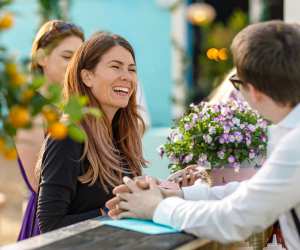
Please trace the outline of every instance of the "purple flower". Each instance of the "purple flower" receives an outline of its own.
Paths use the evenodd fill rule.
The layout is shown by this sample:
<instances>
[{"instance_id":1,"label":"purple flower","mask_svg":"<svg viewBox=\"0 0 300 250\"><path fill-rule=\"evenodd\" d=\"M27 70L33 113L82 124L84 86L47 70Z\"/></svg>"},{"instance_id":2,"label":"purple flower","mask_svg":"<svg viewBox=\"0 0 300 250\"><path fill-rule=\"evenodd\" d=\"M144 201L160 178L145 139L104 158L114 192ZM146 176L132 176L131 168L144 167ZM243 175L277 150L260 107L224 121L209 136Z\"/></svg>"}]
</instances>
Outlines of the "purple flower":
<instances>
[{"instance_id":1,"label":"purple flower","mask_svg":"<svg viewBox=\"0 0 300 250\"><path fill-rule=\"evenodd\" d=\"M244 129L246 125L243 123L241 125L240 123L240 128L243 129Z\"/></svg>"},{"instance_id":2,"label":"purple flower","mask_svg":"<svg viewBox=\"0 0 300 250\"><path fill-rule=\"evenodd\" d=\"M212 107L212 111L215 113L220 112L220 109L219 105L213 105Z\"/></svg>"},{"instance_id":3,"label":"purple flower","mask_svg":"<svg viewBox=\"0 0 300 250\"><path fill-rule=\"evenodd\" d=\"M246 137L246 144L247 146L251 145L251 137Z\"/></svg>"},{"instance_id":4,"label":"purple flower","mask_svg":"<svg viewBox=\"0 0 300 250\"><path fill-rule=\"evenodd\" d=\"M267 141L267 137L263 135L260 137L261 141L266 142Z\"/></svg>"},{"instance_id":5,"label":"purple flower","mask_svg":"<svg viewBox=\"0 0 300 250\"><path fill-rule=\"evenodd\" d=\"M235 142L235 136L231 134L229 136L229 140L231 143Z\"/></svg>"},{"instance_id":6,"label":"purple flower","mask_svg":"<svg viewBox=\"0 0 300 250\"><path fill-rule=\"evenodd\" d=\"M228 162L230 163L234 163L235 161L235 157L231 155L231 156L228 157Z\"/></svg>"},{"instance_id":7,"label":"purple flower","mask_svg":"<svg viewBox=\"0 0 300 250\"><path fill-rule=\"evenodd\" d=\"M223 125L224 133L229 133L230 131L230 126L226 125L224 127Z\"/></svg>"},{"instance_id":8,"label":"purple flower","mask_svg":"<svg viewBox=\"0 0 300 250\"><path fill-rule=\"evenodd\" d=\"M164 146L162 145L160 145L157 149L158 152L161 158L162 158L165 152L164 150Z\"/></svg>"},{"instance_id":9,"label":"purple flower","mask_svg":"<svg viewBox=\"0 0 300 250\"><path fill-rule=\"evenodd\" d=\"M191 153L187 155L186 155L183 160L183 163L187 163L191 162L193 158L193 154Z\"/></svg>"},{"instance_id":10,"label":"purple flower","mask_svg":"<svg viewBox=\"0 0 300 250\"><path fill-rule=\"evenodd\" d=\"M242 142L243 138L243 136L241 132L237 131L234 133L235 138L238 143Z\"/></svg>"},{"instance_id":11,"label":"purple flower","mask_svg":"<svg viewBox=\"0 0 300 250\"><path fill-rule=\"evenodd\" d=\"M254 125L250 124L247 126L250 131L253 132L257 129L256 128Z\"/></svg>"},{"instance_id":12,"label":"purple flower","mask_svg":"<svg viewBox=\"0 0 300 250\"><path fill-rule=\"evenodd\" d=\"M234 162L232 167L233 167L235 172L239 172L240 168L240 163L236 162Z\"/></svg>"},{"instance_id":13,"label":"purple flower","mask_svg":"<svg viewBox=\"0 0 300 250\"><path fill-rule=\"evenodd\" d=\"M185 123L187 124L184 124L184 127L186 131L189 131L192 127L189 123Z\"/></svg>"},{"instance_id":14,"label":"purple flower","mask_svg":"<svg viewBox=\"0 0 300 250\"><path fill-rule=\"evenodd\" d=\"M198 119L199 119L197 114L193 114L192 119L192 121L194 124L197 123Z\"/></svg>"},{"instance_id":15,"label":"purple flower","mask_svg":"<svg viewBox=\"0 0 300 250\"><path fill-rule=\"evenodd\" d=\"M183 135L180 133L174 133L171 137L172 141L175 143L182 140L183 139Z\"/></svg>"},{"instance_id":16,"label":"purple flower","mask_svg":"<svg viewBox=\"0 0 300 250\"><path fill-rule=\"evenodd\" d=\"M229 134L228 133L224 133L222 136L226 144L227 143L229 142Z\"/></svg>"},{"instance_id":17,"label":"purple flower","mask_svg":"<svg viewBox=\"0 0 300 250\"><path fill-rule=\"evenodd\" d=\"M169 158L170 162L174 164L178 164L179 162L178 158L176 157L174 153L171 153L168 158Z\"/></svg>"},{"instance_id":18,"label":"purple flower","mask_svg":"<svg viewBox=\"0 0 300 250\"><path fill-rule=\"evenodd\" d=\"M266 129L268 124L267 121L266 121L262 119L261 118L258 122L258 126L263 129Z\"/></svg>"},{"instance_id":19,"label":"purple flower","mask_svg":"<svg viewBox=\"0 0 300 250\"><path fill-rule=\"evenodd\" d=\"M219 138L219 142L220 144L224 144L225 142L225 140L222 136Z\"/></svg>"},{"instance_id":20,"label":"purple flower","mask_svg":"<svg viewBox=\"0 0 300 250\"><path fill-rule=\"evenodd\" d=\"M255 158L256 154L254 150L252 149L251 149L248 156L249 156L249 159L251 159Z\"/></svg>"}]
</instances>

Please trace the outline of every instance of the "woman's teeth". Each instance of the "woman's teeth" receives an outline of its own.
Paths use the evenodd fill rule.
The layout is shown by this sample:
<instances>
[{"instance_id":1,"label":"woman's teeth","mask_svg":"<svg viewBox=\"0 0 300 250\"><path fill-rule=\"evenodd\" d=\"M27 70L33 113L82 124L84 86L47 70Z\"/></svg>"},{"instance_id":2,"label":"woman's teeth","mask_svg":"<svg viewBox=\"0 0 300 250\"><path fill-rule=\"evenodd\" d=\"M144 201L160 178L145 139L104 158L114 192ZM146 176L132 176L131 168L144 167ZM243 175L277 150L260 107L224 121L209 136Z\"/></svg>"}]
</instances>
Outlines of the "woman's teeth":
<instances>
[{"instance_id":1,"label":"woman's teeth","mask_svg":"<svg viewBox=\"0 0 300 250\"><path fill-rule=\"evenodd\" d=\"M118 94L128 95L129 93L129 88L123 87L116 87L112 89L114 90L113 91L117 93Z\"/></svg>"}]
</instances>

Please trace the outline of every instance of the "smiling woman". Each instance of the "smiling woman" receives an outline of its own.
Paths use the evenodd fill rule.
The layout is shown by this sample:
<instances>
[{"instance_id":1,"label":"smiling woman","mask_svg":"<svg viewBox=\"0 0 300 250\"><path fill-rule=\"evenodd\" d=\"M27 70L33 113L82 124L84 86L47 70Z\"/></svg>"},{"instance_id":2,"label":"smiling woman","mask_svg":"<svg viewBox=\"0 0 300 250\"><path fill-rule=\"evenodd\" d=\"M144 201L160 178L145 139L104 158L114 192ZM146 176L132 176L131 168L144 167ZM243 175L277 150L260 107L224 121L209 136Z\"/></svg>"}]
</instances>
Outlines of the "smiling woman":
<instances>
[{"instance_id":1,"label":"smiling woman","mask_svg":"<svg viewBox=\"0 0 300 250\"><path fill-rule=\"evenodd\" d=\"M130 44L122 37L106 33L97 33L84 43L75 54L68 67L64 87L64 95L67 100L73 95L79 94L87 96L89 100L89 106L100 108L103 114L100 119L90 116L85 117L80 124L87 135L86 144L80 144L69 139L57 141L48 138L37 169L41 176L37 215L39 220L39 225L42 232L46 232L61 227L104 214L106 209L104 203L112 197L112 189L116 186L121 184L123 176L136 176L141 175L141 169L146 163L142 154L140 128L144 128L144 123L138 112L136 101L137 78L134 51Z\"/></svg>"}]
</instances>

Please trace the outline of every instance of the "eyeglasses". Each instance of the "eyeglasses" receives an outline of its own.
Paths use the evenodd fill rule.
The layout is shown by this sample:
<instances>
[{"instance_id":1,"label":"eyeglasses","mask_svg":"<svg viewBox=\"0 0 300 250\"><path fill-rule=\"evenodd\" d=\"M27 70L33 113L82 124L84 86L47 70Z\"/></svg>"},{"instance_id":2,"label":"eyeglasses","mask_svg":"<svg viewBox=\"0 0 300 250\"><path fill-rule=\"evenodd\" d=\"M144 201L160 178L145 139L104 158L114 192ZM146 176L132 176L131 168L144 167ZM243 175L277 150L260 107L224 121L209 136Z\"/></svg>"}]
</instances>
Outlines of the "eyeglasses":
<instances>
[{"instance_id":1,"label":"eyeglasses","mask_svg":"<svg viewBox=\"0 0 300 250\"><path fill-rule=\"evenodd\" d=\"M233 85L235 89L239 91L240 89L240 85L244 84L244 81L240 80L235 73L234 75L232 75L229 79L232 84Z\"/></svg>"},{"instance_id":2,"label":"eyeglasses","mask_svg":"<svg viewBox=\"0 0 300 250\"><path fill-rule=\"evenodd\" d=\"M61 22L54 22L50 30L45 33L42 37L39 42L40 47L45 47L50 43L53 38L58 36L61 33L74 30L75 31L79 32L83 33L82 32L81 28L76 25L71 23Z\"/></svg>"}]
</instances>

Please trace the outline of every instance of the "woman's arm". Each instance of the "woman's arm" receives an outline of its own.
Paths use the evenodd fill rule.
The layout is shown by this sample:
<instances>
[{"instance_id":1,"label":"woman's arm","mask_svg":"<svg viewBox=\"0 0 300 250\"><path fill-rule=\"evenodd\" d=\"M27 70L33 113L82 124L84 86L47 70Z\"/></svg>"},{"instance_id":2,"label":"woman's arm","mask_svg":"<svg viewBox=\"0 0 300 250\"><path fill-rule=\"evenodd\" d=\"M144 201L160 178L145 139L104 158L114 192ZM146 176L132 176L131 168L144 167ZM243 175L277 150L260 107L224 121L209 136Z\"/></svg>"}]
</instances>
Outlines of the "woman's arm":
<instances>
[{"instance_id":1,"label":"woman's arm","mask_svg":"<svg viewBox=\"0 0 300 250\"><path fill-rule=\"evenodd\" d=\"M41 180L38 201L37 215L41 232L46 232L65 226L76 223L83 220L99 216L99 209L93 210L78 214L69 215L69 209L72 199L76 196L77 182L78 177L80 174L80 159L82 152L82 146L68 138L60 141L56 141L51 139L48 140L42 162L41 173Z\"/></svg>"}]
</instances>

